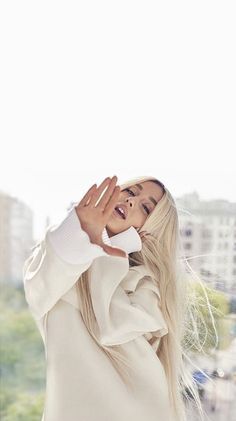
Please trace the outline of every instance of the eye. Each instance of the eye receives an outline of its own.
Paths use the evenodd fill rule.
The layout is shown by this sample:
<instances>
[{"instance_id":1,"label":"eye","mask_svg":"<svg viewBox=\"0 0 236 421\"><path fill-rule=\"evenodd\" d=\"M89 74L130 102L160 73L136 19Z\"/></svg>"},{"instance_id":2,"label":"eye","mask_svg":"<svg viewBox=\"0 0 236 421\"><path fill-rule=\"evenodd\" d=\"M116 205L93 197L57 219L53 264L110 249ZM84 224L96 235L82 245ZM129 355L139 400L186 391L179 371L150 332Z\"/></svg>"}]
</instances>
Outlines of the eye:
<instances>
[{"instance_id":1,"label":"eye","mask_svg":"<svg viewBox=\"0 0 236 421\"><path fill-rule=\"evenodd\" d=\"M124 191L129 191L127 192L131 193L134 197L135 195L132 190L128 189L130 188L125 188Z\"/></svg>"},{"instance_id":2,"label":"eye","mask_svg":"<svg viewBox=\"0 0 236 421\"><path fill-rule=\"evenodd\" d=\"M124 191L128 191L127 192L132 194L132 196L135 196L134 192L130 189L129 188L125 188ZM148 214L150 214L150 212L148 208L146 207L148 206L143 205L143 207L147 213Z\"/></svg>"}]
</instances>

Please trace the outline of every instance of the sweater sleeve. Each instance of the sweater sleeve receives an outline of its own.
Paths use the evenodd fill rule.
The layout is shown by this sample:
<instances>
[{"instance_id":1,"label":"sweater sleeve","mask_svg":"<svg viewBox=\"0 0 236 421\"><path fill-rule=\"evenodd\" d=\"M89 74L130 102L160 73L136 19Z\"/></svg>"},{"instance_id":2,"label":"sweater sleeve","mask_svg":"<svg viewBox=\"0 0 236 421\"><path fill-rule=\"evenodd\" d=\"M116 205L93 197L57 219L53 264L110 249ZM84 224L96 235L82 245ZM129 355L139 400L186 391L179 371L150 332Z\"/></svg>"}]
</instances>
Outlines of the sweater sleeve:
<instances>
[{"instance_id":1,"label":"sweater sleeve","mask_svg":"<svg viewBox=\"0 0 236 421\"><path fill-rule=\"evenodd\" d=\"M161 312L159 290L150 277L142 277L139 281L134 291L128 294L123 287L121 281L126 273L122 272L122 266L113 261L113 267L106 265L107 271L102 271L103 262L108 258L103 257L94 262L90 269L90 292L94 311L99 329L99 340L102 345L110 346L122 344L130 341L142 335L149 334L151 331L158 338L168 333L167 326ZM96 273L100 273L100 279L96 278Z\"/></svg>"},{"instance_id":2,"label":"sweater sleeve","mask_svg":"<svg viewBox=\"0 0 236 421\"><path fill-rule=\"evenodd\" d=\"M45 235L44 239L35 246L31 254L24 263L23 268L23 281L26 300L32 313L36 319L42 318L56 303L75 283L83 272L87 270L96 257L106 256L109 260L109 255L98 245L91 243L88 235L81 227L80 221L74 208L73 208L59 225L48 228ZM109 243L109 238L104 238L104 242Z\"/></svg>"}]
</instances>

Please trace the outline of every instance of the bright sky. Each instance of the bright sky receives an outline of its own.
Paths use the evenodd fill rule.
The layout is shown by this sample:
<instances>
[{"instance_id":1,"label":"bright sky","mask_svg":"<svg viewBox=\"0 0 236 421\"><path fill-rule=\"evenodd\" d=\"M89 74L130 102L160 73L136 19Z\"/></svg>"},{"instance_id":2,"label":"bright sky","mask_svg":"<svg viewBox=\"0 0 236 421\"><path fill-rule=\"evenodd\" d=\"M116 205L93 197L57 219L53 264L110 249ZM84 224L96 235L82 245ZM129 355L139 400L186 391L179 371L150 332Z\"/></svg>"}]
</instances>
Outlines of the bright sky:
<instances>
[{"instance_id":1,"label":"bright sky","mask_svg":"<svg viewBox=\"0 0 236 421\"><path fill-rule=\"evenodd\" d=\"M221 198L236 202L236 171L234 150L236 135L236 54L235 1L137 1L121 0L117 2L109 1L14 1L8 0L0 5L0 64L1 146L0 189L27 203L35 213L35 237L42 235L46 216L50 216L52 223L59 221L71 201L78 201L93 183L99 183L107 176L118 175L118 183L140 175L156 176L166 185L175 197L196 190L202 199Z\"/></svg>"}]
</instances>

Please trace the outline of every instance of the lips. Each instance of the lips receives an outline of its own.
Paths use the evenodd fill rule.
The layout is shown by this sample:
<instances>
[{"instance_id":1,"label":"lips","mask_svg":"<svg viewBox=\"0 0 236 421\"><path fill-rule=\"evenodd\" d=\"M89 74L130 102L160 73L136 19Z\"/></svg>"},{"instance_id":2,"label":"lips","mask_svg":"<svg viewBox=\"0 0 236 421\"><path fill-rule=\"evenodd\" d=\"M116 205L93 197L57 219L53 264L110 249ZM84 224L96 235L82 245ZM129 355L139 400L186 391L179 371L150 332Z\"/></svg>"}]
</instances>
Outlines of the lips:
<instances>
[{"instance_id":1,"label":"lips","mask_svg":"<svg viewBox=\"0 0 236 421\"><path fill-rule=\"evenodd\" d=\"M123 210L124 214L124 216L123 216L125 220L127 218L127 214L128 214L126 206L122 204L118 204L115 208L116 211L117 208L121 208Z\"/></svg>"}]
</instances>

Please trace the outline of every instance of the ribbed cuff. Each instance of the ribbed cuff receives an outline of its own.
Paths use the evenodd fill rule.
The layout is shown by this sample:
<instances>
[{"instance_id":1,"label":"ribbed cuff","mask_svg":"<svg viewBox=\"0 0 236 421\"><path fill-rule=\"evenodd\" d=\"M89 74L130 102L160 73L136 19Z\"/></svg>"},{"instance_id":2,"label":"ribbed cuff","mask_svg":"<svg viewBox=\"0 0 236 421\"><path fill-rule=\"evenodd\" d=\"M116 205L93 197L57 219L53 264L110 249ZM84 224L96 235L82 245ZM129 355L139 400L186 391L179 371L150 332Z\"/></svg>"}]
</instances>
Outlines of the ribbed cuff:
<instances>
[{"instance_id":1,"label":"ribbed cuff","mask_svg":"<svg viewBox=\"0 0 236 421\"><path fill-rule=\"evenodd\" d=\"M102 239L105 244L112 246L112 244L107 232L106 228L104 228L102 235Z\"/></svg>"},{"instance_id":2,"label":"ribbed cuff","mask_svg":"<svg viewBox=\"0 0 236 421\"><path fill-rule=\"evenodd\" d=\"M54 228L49 229L47 235L49 240L58 256L68 263L77 264L92 260L97 257L102 256L109 256L99 245L91 243L88 234L82 229L80 221L78 217L74 206L69 212L65 219L58 225Z\"/></svg>"}]
</instances>

